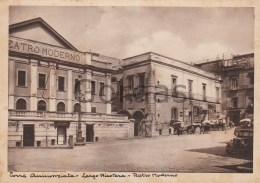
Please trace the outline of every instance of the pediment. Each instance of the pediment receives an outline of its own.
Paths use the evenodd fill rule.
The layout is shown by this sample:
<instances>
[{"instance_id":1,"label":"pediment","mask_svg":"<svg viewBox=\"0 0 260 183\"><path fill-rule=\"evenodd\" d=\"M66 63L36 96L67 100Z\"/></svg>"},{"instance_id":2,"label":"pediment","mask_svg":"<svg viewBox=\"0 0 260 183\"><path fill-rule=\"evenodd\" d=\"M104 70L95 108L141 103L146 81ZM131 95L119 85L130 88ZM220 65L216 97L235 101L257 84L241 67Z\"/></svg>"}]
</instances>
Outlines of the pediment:
<instances>
[{"instance_id":1,"label":"pediment","mask_svg":"<svg viewBox=\"0 0 260 183\"><path fill-rule=\"evenodd\" d=\"M23 22L21 22L16 24L10 25L9 32L10 36L16 37L20 38L34 41L48 44L73 50L78 50L66 40L57 32L41 18L37 18L35 19L30 20Z\"/></svg>"}]
</instances>

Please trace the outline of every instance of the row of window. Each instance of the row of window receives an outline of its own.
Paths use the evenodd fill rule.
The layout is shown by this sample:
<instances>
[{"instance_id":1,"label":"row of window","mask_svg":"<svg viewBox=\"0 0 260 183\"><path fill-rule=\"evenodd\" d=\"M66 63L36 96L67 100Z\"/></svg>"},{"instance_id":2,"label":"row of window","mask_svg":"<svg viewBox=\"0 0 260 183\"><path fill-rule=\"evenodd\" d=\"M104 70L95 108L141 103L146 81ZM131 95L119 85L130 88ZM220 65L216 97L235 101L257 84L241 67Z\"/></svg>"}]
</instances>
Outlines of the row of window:
<instances>
[{"instance_id":1,"label":"row of window","mask_svg":"<svg viewBox=\"0 0 260 183\"><path fill-rule=\"evenodd\" d=\"M26 71L20 70L18 70L18 81L17 85L20 87L26 87ZM46 89L46 85L48 81L46 74L39 73L38 78L38 88L41 89ZM65 91L65 77L61 76L58 76L57 81L58 82L57 86L58 86L57 90L60 91ZM100 87L99 94L100 96L104 96L105 94L105 84L102 82L100 82ZM96 83L95 81L91 81L91 94L96 94ZM75 92L76 92L80 91L80 87L81 83L77 81L79 80L77 79L75 79Z\"/></svg>"},{"instance_id":2,"label":"row of window","mask_svg":"<svg viewBox=\"0 0 260 183\"><path fill-rule=\"evenodd\" d=\"M172 85L171 83L172 91L172 95L174 95L176 94L177 82L177 78L176 76L172 76ZM128 88L129 90L133 90L134 88L134 75L131 75L127 77L128 79ZM141 74L138 74L139 78L139 86L144 86L145 84L145 76L142 72ZM189 97L192 97L192 88L193 88L192 86L193 82L192 80L188 80L188 89ZM206 99L206 84L202 83L202 87L203 99ZM216 87L216 97L218 101L219 99L219 87ZM159 80L158 83L159 85Z\"/></svg>"},{"instance_id":3,"label":"row of window","mask_svg":"<svg viewBox=\"0 0 260 183\"><path fill-rule=\"evenodd\" d=\"M172 77L172 93L173 95L176 94L177 81L177 77L173 76ZM192 87L193 82L192 80L188 80L188 91L189 97L192 97L193 90L192 92L193 85ZM204 83L202 83L202 89L203 99L206 100L206 84ZM219 100L220 91L219 93L219 87L216 87L216 99Z\"/></svg>"},{"instance_id":4,"label":"row of window","mask_svg":"<svg viewBox=\"0 0 260 183\"><path fill-rule=\"evenodd\" d=\"M25 100L23 99L18 99L16 103L16 109L19 110L26 110L27 108L27 104ZM44 100L40 100L37 105L37 111L45 111L47 110L46 106L46 102ZM65 112L65 104L63 102L59 102L57 105L57 112ZM81 108L80 103L79 105L78 103L74 105L74 112L79 112ZM91 110L92 113L96 113L96 107L92 107Z\"/></svg>"}]
</instances>

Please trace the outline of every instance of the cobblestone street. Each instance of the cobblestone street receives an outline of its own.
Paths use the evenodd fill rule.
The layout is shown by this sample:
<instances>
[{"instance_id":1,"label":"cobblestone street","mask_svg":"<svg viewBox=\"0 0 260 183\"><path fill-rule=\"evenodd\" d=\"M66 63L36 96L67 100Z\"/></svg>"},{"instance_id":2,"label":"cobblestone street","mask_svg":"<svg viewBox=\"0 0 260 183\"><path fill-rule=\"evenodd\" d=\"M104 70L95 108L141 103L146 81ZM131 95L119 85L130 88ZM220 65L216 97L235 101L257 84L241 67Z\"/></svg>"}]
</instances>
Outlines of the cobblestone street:
<instances>
[{"instance_id":1,"label":"cobblestone street","mask_svg":"<svg viewBox=\"0 0 260 183\"><path fill-rule=\"evenodd\" d=\"M226 155L225 150L225 143L233 138L233 130L229 130L225 133L224 131L218 131L207 134L184 135L180 136L175 135L141 139L105 141L89 144L71 149L38 149L28 148L20 149L10 148L8 162L9 171L88 171L92 172L109 171L125 172L130 171L144 171L151 172L155 171L164 172L231 172L245 172L242 167L252 164L252 157L245 157L245 155Z\"/></svg>"}]
</instances>

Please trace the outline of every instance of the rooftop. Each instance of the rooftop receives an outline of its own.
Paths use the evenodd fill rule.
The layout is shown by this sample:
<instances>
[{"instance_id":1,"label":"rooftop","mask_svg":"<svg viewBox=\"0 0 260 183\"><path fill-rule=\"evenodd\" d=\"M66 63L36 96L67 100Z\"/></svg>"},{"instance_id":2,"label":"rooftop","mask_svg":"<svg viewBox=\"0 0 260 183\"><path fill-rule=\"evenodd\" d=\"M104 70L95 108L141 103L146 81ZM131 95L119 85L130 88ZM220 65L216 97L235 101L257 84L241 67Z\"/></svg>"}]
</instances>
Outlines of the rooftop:
<instances>
[{"instance_id":1,"label":"rooftop","mask_svg":"<svg viewBox=\"0 0 260 183\"><path fill-rule=\"evenodd\" d=\"M198 74L213 78L218 78L219 76L210 72L208 72L197 67L196 67L193 65L186 62L171 58L157 53L152 52L148 52L146 53L145 53L131 57L124 59L123 60L122 67L127 66L135 64L149 60L155 61L159 63L162 63L167 65L172 66L176 68L182 68L182 69L187 71L191 71L191 69Z\"/></svg>"}]
</instances>

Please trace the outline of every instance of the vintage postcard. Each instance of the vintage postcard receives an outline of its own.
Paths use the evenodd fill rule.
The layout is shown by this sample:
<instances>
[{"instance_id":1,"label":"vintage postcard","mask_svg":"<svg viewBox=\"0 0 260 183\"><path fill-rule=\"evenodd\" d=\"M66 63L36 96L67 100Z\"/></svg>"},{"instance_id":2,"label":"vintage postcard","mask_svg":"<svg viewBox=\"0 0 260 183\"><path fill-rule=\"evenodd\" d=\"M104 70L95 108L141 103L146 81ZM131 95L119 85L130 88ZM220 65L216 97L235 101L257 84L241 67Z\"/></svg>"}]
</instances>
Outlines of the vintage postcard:
<instances>
[{"instance_id":1,"label":"vintage postcard","mask_svg":"<svg viewBox=\"0 0 260 183\"><path fill-rule=\"evenodd\" d=\"M259 2L219 1L200 4L200 1L191 1L184 3L176 1L142 1L119 3L106 1L54 1L34 3L27 1L6 1L3 6L2 46L1 72L3 84L1 91L2 108L1 146L3 154L1 158L0 180L4 182L23 181L83 182L104 181L108 182L121 181L133 182L137 181L188 182L192 179L195 182L205 181L210 182L258 182L259 156L257 150L258 136L257 94L257 75L259 43L257 39L259 24L257 20L259 13Z\"/></svg>"}]
</instances>

